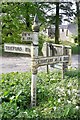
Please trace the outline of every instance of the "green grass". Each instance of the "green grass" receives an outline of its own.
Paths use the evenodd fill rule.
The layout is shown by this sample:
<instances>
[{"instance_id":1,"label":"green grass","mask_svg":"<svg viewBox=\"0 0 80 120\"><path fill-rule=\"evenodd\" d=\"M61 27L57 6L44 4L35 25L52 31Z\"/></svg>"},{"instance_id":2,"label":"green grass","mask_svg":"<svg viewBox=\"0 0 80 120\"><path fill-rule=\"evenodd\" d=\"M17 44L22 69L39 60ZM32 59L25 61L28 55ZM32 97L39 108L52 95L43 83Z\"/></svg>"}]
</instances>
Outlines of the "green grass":
<instances>
[{"instance_id":1,"label":"green grass","mask_svg":"<svg viewBox=\"0 0 80 120\"><path fill-rule=\"evenodd\" d=\"M37 82L37 106L32 108L31 109L30 103L31 103L30 99L31 81L31 73L25 72L27 73L17 73L19 72L14 73L14 72L6 74L1 74L2 78L0 82L1 93L0 96L0 100L2 107L0 116L1 118L1 120L25 120L30 119L34 120L37 118L38 120L42 120L46 119L53 120L57 119L57 118L61 120L73 120L73 119L77 120L77 118L80 118L80 111L78 108L78 103L79 103L77 95L78 83L78 77L80 77L80 71L76 70L70 70L65 74L65 78L63 81L61 78L61 73L58 71L52 72L48 74L42 72L38 73ZM79 72L79 76L77 76L78 74Z\"/></svg>"}]
</instances>

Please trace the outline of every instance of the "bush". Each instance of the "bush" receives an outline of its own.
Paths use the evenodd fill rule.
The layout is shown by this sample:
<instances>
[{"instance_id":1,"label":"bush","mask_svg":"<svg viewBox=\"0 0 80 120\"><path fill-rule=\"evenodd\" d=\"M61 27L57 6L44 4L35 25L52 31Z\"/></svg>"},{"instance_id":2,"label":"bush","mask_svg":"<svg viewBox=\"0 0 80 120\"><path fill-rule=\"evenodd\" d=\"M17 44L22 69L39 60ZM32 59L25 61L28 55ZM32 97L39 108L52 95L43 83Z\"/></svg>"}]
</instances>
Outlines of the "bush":
<instances>
[{"instance_id":1,"label":"bush","mask_svg":"<svg viewBox=\"0 0 80 120\"><path fill-rule=\"evenodd\" d=\"M78 86L78 79L77 74L79 73L80 75L80 71L75 70L71 70L66 73L65 78L64 80L61 80L61 74L59 71L55 71L48 74L46 73L38 73L37 84L37 106L32 108L30 106L30 99L31 73L14 73L14 72L6 74L1 74L2 78L0 82L0 87L2 90L0 97L0 101L2 106L0 117L1 117L1 120L22 120L33 119L35 120L36 118L39 120L50 119L48 120L58 119L66 120L71 120L75 119L76 120L79 118L80 118L80 112L79 107L77 103L79 103L78 100L77 94ZM74 74L75 72L75 76Z\"/></svg>"},{"instance_id":2,"label":"bush","mask_svg":"<svg viewBox=\"0 0 80 120\"><path fill-rule=\"evenodd\" d=\"M72 54L80 54L80 45L79 47L77 43L72 43L68 41L62 41L61 44L66 45L67 45L71 46Z\"/></svg>"},{"instance_id":3,"label":"bush","mask_svg":"<svg viewBox=\"0 0 80 120\"><path fill-rule=\"evenodd\" d=\"M74 46L72 46L72 54L80 54L80 46L76 45Z\"/></svg>"}]
</instances>

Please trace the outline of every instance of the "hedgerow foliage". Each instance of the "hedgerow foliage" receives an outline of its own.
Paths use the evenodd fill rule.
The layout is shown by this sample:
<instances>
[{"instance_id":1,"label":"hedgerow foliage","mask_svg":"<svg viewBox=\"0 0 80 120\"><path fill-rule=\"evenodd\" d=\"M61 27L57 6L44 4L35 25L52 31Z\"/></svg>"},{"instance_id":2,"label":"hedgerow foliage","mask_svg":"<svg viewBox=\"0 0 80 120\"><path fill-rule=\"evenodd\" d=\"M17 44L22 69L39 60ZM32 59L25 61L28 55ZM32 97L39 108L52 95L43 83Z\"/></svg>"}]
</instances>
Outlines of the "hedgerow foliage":
<instances>
[{"instance_id":1,"label":"hedgerow foliage","mask_svg":"<svg viewBox=\"0 0 80 120\"><path fill-rule=\"evenodd\" d=\"M77 120L80 116L79 103L79 99L77 95L78 87L78 77L80 77L80 71L74 70L70 71L68 71L65 76L65 78L63 81L61 78L61 74L59 71L51 72L48 74L43 72L38 74L37 81L37 106L32 108L31 108L30 104L31 102L30 98L31 80L31 73L25 72L27 73L17 73L19 72L14 73L14 72L6 74L1 74L2 78L0 82L1 93L0 98L1 105L0 108L1 108L0 112L1 112L0 116L1 120L22 120L33 119L35 120L36 118L39 120L47 119L51 120L56 119L62 119L62 120L66 119L73 120L73 119Z\"/></svg>"}]
</instances>

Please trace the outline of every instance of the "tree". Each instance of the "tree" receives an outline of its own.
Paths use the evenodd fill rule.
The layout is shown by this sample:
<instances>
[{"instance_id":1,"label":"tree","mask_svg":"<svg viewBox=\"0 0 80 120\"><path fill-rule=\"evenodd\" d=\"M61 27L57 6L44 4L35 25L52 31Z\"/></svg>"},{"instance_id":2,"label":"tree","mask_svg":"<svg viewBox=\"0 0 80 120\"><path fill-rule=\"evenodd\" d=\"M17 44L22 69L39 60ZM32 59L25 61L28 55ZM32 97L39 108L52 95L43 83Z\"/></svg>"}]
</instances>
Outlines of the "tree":
<instances>
[{"instance_id":1,"label":"tree","mask_svg":"<svg viewBox=\"0 0 80 120\"><path fill-rule=\"evenodd\" d=\"M65 11L63 14L67 15L66 12L67 10L68 15L69 17L71 14L70 8L71 9L69 6L72 6L66 3L62 4L63 3L53 2L48 3L50 2L45 3L47 2L38 2L40 3L34 2L26 2L20 3L16 2L16 3L11 2L9 3L3 3L2 6L2 11L4 15L3 14L2 20L2 24L3 22L2 27L2 41L3 43L7 41L8 42L13 42L13 43L17 42L21 42L21 39L20 34L24 31L31 31L31 27L33 23L32 24L34 16L37 12L37 14L39 18L40 25L44 26L43 27L47 26L51 24L55 24L56 25L55 29L56 27L55 34L56 32L55 37L56 35L55 39L55 43L59 43L59 24L61 24L62 16L61 12L60 14L59 11L59 9L63 9L61 10ZM57 8L56 11L57 12L55 15L54 11L56 7ZM67 9L68 7L68 11Z\"/></svg>"},{"instance_id":2,"label":"tree","mask_svg":"<svg viewBox=\"0 0 80 120\"><path fill-rule=\"evenodd\" d=\"M32 19L35 9L35 8L33 4L33 3L28 2L26 3L16 3L13 2L9 3L3 3L2 6L2 34L3 32L2 37L2 43L7 42L15 43L16 42L21 43L21 38L20 34L24 31L31 31L31 27L32 21L33 17Z\"/></svg>"},{"instance_id":3,"label":"tree","mask_svg":"<svg viewBox=\"0 0 80 120\"><path fill-rule=\"evenodd\" d=\"M80 47L80 1L78 2L76 2L77 15L78 27L78 44Z\"/></svg>"},{"instance_id":4,"label":"tree","mask_svg":"<svg viewBox=\"0 0 80 120\"><path fill-rule=\"evenodd\" d=\"M70 2L57 2L55 3L56 7L56 15L55 28L55 43L58 44L59 44L59 26L61 22L62 16L64 15L68 16L68 19L64 19L64 21L66 21L70 22L72 15L73 17L74 12L72 8L70 7L74 4ZM60 13L59 11L61 10L64 11Z\"/></svg>"},{"instance_id":5,"label":"tree","mask_svg":"<svg viewBox=\"0 0 80 120\"><path fill-rule=\"evenodd\" d=\"M55 43L58 44L59 44L59 2L56 2L56 15L55 28Z\"/></svg>"},{"instance_id":6,"label":"tree","mask_svg":"<svg viewBox=\"0 0 80 120\"><path fill-rule=\"evenodd\" d=\"M31 27L33 23L32 24L33 20L33 19L36 13L37 13L37 14L39 18L39 21L42 25L42 23L45 24L46 22L46 18L44 14L45 14L44 9L43 11L44 7L42 6L45 6L45 10L46 9L48 5L46 5L43 3L44 4L40 3L39 4L37 3L31 2L17 3L12 2L8 3L3 3L2 6L2 34L3 32L2 37L2 43L7 42L15 43L16 42L21 43L21 38L20 34L24 31L31 31Z\"/></svg>"}]
</instances>

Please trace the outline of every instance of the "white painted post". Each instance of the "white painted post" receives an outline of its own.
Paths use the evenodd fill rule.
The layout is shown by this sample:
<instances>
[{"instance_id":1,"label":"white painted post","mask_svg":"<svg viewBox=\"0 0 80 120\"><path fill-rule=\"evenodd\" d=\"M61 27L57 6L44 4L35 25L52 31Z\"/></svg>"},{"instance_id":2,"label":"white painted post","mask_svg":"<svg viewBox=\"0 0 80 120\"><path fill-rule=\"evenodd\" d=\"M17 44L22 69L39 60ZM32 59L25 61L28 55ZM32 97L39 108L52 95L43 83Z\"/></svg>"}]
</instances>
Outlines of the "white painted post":
<instances>
[{"instance_id":1,"label":"white painted post","mask_svg":"<svg viewBox=\"0 0 80 120\"><path fill-rule=\"evenodd\" d=\"M68 69L67 64L68 63L64 62L62 64L62 79L64 79L64 75L67 69ZM65 46L62 46L62 54L63 56L66 55L65 48ZM64 61L64 60L63 59L63 61Z\"/></svg>"},{"instance_id":2,"label":"white painted post","mask_svg":"<svg viewBox=\"0 0 80 120\"><path fill-rule=\"evenodd\" d=\"M64 79L64 63L62 63L62 79ZM64 55L64 46L62 46L62 55Z\"/></svg>"},{"instance_id":3,"label":"white painted post","mask_svg":"<svg viewBox=\"0 0 80 120\"><path fill-rule=\"evenodd\" d=\"M33 42L31 46L31 57L32 61L31 66L32 75L31 82L31 107L36 106L36 87L37 73L37 68L35 68L34 64L33 60L34 62L34 59L38 57L38 31L39 33L38 19L36 15L35 14L34 23L32 27L32 31L33 29L34 35Z\"/></svg>"},{"instance_id":4,"label":"white painted post","mask_svg":"<svg viewBox=\"0 0 80 120\"><path fill-rule=\"evenodd\" d=\"M48 48L48 43L46 43L46 57L50 56L49 55ZM47 65L47 73L49 73L49 65Z\"/></svg>"}]
</instances>

